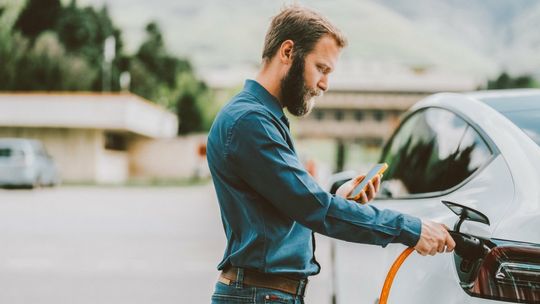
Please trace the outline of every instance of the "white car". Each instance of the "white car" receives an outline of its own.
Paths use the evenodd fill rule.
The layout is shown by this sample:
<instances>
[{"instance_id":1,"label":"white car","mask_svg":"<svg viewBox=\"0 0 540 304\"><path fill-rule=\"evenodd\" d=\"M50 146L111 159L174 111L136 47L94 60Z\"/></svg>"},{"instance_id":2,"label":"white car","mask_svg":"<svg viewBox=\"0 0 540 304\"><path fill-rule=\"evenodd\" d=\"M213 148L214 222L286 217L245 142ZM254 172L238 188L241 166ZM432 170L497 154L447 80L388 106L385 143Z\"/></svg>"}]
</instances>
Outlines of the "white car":
<instances>
[{"instance_id":1,"label":"white car","mask_svg":"<svg viewBox=\"0 0 540 304\"><path fill-rule=\"evenodd\" d=\"M387 208L443 223L451 228L473 236L482 243L483 253L473 258L460 256L453 252L424 257L414 253L405 261L394 280L387 303L499 303L503 302L522 303L540 303L540 89L473 92L465 94L443 93L433 95L414 105L404 117L400 125L383 149L381 160L390 166L385 172L378 197L371 203L380 208ZM377 303L386 274L394 260L406 248L399 244L392 244L385 248L374 246L338 242L336 250L337 269L337 303ZM465 206L469 211L457 208L450 209L441 201L448 201ZM459 214L473 218L458 225Z\"/></svg>"},{"instance_id":2,"label":"white car","mask_svg":"<svg viewBox=\"0 0 540 304\"><path fill-rule=\"evenodd\" d=\"M0 138L0 187L25 187L32 188L42 186L53 186L60 183L60 176L52 157L48 154L41 141L21 138Z\"/></svg>"}]
</instances>

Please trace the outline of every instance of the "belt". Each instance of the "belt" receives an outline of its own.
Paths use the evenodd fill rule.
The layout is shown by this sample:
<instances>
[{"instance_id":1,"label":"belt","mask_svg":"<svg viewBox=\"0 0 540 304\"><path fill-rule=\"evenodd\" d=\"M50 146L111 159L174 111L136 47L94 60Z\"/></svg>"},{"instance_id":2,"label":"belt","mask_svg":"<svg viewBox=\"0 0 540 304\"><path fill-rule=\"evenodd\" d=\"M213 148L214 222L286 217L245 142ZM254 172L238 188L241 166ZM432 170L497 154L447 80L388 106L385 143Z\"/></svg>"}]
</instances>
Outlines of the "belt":
<instances>
[{"instance_id":1,"label":"belt","mask_svg":"<svg viewBox=\"0 0 540 304\"><path fill-rule=\"evenodd\" d=\"M243 269L243 284L249 285L257 287L273 289L288 293L293 295L297 295L302 297L305 295L308 279L296 279L280 275L264 273L255 270L247 269ZM237 267L229 267L224 269L220 275L219 281L230 286L231 282L237 281L237 277L239 272Z\"/></svg>"}]
</instances>

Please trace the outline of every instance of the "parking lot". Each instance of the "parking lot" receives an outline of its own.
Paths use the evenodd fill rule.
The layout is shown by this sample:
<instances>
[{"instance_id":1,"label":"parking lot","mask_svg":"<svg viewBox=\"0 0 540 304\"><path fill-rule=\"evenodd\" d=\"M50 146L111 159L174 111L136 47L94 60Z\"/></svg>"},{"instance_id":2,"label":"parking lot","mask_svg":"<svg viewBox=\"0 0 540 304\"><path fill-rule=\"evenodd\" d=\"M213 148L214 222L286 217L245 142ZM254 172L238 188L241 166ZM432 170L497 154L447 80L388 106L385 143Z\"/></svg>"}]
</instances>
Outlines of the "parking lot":
<instances>
[{"instance_id":1,"label":"parking lot","mask_svg":"<svg viewBox=\"0 0 540 304\"><path fill-rule=\"evenodd\" d=\"M209 303L213 286L218 273L215 268L222 256L225 243L214 191L211 184L196 186L167 188L163 187L142 188L126 187L62 187L50 189L24 190L0 190L0 303L153 303ZM307 299L309 303L330 303L331 289L329 239L318 237L317 256L323 267L321 274L312 280L309 287Z\"/></svg>"}]
</instances>

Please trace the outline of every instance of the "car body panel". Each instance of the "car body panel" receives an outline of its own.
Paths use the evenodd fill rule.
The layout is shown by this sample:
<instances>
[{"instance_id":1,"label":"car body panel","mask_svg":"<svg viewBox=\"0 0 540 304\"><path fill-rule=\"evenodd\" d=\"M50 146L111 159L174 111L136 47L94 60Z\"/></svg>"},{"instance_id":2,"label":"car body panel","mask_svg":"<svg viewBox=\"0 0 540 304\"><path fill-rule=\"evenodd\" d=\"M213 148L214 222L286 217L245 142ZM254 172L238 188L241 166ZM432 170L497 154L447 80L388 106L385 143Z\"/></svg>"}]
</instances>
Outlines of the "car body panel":
<instances>
[{"instance_id":1,"label":"car body panel","mask_svg":"<svg viewBox=\"0 0 540 304\"><path fill-rule=\"evenodd\" d=\"M446 191L418 196L412 195L411 198L377 199L371 203L378 207L393 209L409 214L443 223L452 229L458 218L440 202L446 200L464 205L484 213L490 220L491 226L475 223L464 223L462 231L482 237L536 243L540 243L540 147L518 127L496 110L478 99L487 96L500 96L506 94L536 94L540 97L540 90L527 90L526 92L518 91L485 92L466 94L446 93L435 94L419 102L410 109L409 114L431 107L447 109L466 120L486 141L494 153L493 159L458 185ZM498 301L472 297L465 292L460 285L453 254L445 254L424 257L414 252L405 262L396 276L389 298L389 303L502 303ZM392 263L406 247L399 244L391 244L385 248L369 245L353 244L337 241L336 259L346 261L346 267L338 267L338 302L343 303L376 303L380 293L386 274Z\"/></svg>"},{"instance_id":2,"label":"car body panel","mask_svg":"<svg viewBox=\"0 0 540 304\"><path fill-rule=\"evenodd\" d=\"M540 186L540 147L513 123L498 112L475 98L499 96L503 94L510 96L522 94L539 94L540 90L511 90L508 92L502 91L473 93L466 98L458 94L437 94L417 104L411 109L416 109L434 105L452 109L458 112L466 112L466 116L477 124L484 134L489 134L489 138L497 147L508 166L513 181L514 195L510 203L506 205L503 214L513 214L512 218L508 218L503 221L492 219L496 223L492 228L494 232L493 237L527 242L540 243L540 233L534 233L528 234L523 232L524 229L515 229L517 223L521 223L516 227L540 227ZM530 231L536 230L526 229Z\"/></svg>"},{"instance_id":3,"label":"car body panel","mask_svg":"<svg viewBox=\"0 0 540 304\"><path fill-rule=\"evenodd\" d=\"M440 202L446 200L460 203L477 210L483 210L489 218L498 221L504 217L505 205L510 204L514 196L513 185L508 168L502 157L498 156L466 184L461 187L456 191L443 196L427 198L386 200L378 199L371 203L380 208L396 210L425 219L429 219L443 223L452 228L459 218ZM391 244L385 248L369 245L349 244L338 241L337 248L340 258L350 261L354 258L355 264L347 263L347 269L338 269L339 276L338 282L346 281L346 278L355 276L357 285L353 290L350 286L344 288L342 295L346 295L347 299L368 299L368 303L373 303L379 296L386 274L395 258L404 250L405 246L398 244ZM416 252L403 264L408 266L399 271L404 274L398 276L392 289L394 294L401 294L393 290L409 281L414 282L415 290L424 285L427 290L432 290L431 284L439 286L444 285L445 292L451 291L454 297L447 299L452 300L462 293L466 298L470 298L459 285L452 254L444 254L437 257L420 257ZM442 301L436 303L465 303L463 302L446 302ZM491 200L492 196L499 197L496 201ZM414 273L409 273L406 269L414 269ZM413 303L433 303L432 301ZM434 283L434 278L439 283Z\"/></svg>"}]
</instances>

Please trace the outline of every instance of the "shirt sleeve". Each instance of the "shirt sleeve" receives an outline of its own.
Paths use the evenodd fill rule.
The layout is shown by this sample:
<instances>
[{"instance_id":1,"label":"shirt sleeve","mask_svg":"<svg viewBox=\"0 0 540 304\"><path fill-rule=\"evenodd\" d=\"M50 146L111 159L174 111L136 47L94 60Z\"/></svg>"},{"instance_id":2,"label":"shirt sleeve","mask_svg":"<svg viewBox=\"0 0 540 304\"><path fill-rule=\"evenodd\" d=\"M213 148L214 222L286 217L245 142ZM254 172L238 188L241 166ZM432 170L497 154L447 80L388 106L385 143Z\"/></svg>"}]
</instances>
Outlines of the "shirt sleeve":
<instances>
[{"instance_id":1,"label":"shirt sleeve","mask_svg":"<svg viewBox=\"0 0 540 304\"><path fill-rule=\"evenodd\" d=\"M331 194L323 190L311 177L300 162L294 150L288 145L275 120L268 114L254 111L245 114L237 120L229 132L226 149L226 154L234 171L251 187L279 210L294 220L318 233L347 241L385 246L390 243L400 243L410 246L415 246L419 239L421 230L421 222L418 218L387 209L380 209L369 204L362 205Z\"/></svg>"}]
</instances>

